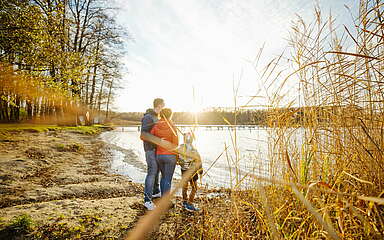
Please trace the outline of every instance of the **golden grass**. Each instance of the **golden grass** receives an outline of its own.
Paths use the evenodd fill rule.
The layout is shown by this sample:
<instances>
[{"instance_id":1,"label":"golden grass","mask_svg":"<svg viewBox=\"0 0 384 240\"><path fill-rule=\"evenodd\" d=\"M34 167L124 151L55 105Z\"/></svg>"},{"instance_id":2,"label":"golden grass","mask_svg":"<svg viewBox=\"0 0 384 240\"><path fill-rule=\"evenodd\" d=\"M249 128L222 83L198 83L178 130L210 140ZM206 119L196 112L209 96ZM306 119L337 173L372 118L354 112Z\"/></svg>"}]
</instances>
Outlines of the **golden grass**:
<instances>
[{"instance_id":1,"label":"golden grass","mask_svg":"<svg viewBox=\"0 0 384 240\"><path fill-rule=\"evenodd\" d=\"M321 12L316 8L316 21L310 25L300 21L294 26L290 42L293 49L292 62L297 70L286 78L296 77L300 88L299 111L283 111L279 107L270 117L271 135L274 139L273 147L275 151L272 169L277 169L276 175L284 176L284 180L291 185L289 192L293 192L296 198L301 202L300 207L305 206L302 213L310 224L296 224L295 231L283 235L287 238L314 238L313 234L319 234L331 239L379 239L384 237L383 206L384 161L383 156L384 145L383 124L384 95L382 91L384 79L381 73L384 68L383 35L383 4L379 1L361 1L360 14L356 28L357 36L351 37L355 46L354 50L343 51L347 38L339 37L333 26L332 16L323 22ZM341 194L322 191L315 194L307 189L294 187L296 183L312 187L317 185ZM277 95L271 102L276 106L280 105L282 99ZM297 139L297 135L301 136L301 143L295 143L291 140ZM298 118L301 122L299 127L295 124ZM269 205L275 206L272 200ZM284 199L285 195L278 196Z\"/></svg>"},{"instance_id":2,"label":"golden grass","mask_svg":"<svg viewBox=\"0 0 384 240\"><path fill-rule=\"evenodd\" d=\"M384 239L384 233L384 74L384 18L383 1L360 1L360 14L356 22L355 36L352 29L346 29L345 34L341 35L334 29L334 19L330 16L324 20L319 9L315 9L316 20L312 24L307 24L300 20L293 26L290 42L293 51L290 63L296 68L284 78L281 72L276 72L275 66L280 64L281 56L271 61L260 75L267 89L277 86L273 92L268 95L271 107L269 116L271 160L271 178L262 178L249 174L255 181L255 186L248 190L231 189L229 196L212 200L201 197L202 213L194 216L175 229L177 239ZM281 107L285 97L282 91L290 79L296 79L300 96L298 100L286 104L290 109ZM235 152L236 156L231 167L238 169L239 154ZM237 152L236 131L232 136L232 144ZM177 222L185 218L181 215L173 218ZM157 237L166 239L165 235L158 232ZM143 216L147 221L151 222L151 217ZM299 105L294 112L290 107ZM235 176L236 181L241 181L240 176Z\"/></svg>"}]
</instances>

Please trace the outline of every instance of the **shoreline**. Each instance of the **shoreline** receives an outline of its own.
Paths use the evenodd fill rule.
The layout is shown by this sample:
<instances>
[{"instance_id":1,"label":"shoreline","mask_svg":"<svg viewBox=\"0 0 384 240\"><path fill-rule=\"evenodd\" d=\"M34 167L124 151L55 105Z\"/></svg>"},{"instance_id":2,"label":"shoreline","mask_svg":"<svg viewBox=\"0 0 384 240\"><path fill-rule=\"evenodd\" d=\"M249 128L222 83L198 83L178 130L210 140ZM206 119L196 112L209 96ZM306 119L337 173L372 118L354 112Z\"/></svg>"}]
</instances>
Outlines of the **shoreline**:
<instances>
[{"instance_id":1,"label":"shoreline","mask_svg":"<svg viewBox=\"0 0 384 240\"><path fill-rule=\"evenodd\" d=\"M114 146L101 140L99 134L89 134L67 129L63 130L53 129L46 131L36 131L29 129L17 131L4 130L0 130L0 239L16 239L21 236L30 239L48 238L67 239L122 239L127 233L146 212L142 198L143 184L134 182L127 177L113 172L111 168L112 155L111 151L116 150ZM151 236L163 239L176 234L174 227L178 221L178 217L188 214L181 208L181 199L178 195L174 199L175 207L169 210L162 219L161 224ZM202 204L210 199L224 198L227 193L224 189L201 189L205 196L203 201L202 194L197 195L196 201ZM15 227L15 222L24 222L21 230Z\"/></svg>"}]
</instances>

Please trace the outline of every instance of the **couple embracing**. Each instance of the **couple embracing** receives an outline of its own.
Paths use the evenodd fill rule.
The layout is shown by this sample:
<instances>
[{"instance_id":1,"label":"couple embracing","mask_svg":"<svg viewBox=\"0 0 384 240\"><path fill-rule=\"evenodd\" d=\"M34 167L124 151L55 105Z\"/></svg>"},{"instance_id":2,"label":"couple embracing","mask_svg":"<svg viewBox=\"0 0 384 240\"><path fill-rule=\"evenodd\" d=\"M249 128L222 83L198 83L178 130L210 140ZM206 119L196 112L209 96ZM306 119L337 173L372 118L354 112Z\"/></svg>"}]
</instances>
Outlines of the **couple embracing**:
<instances>
[{"instance_id":1,"label":"couple embracing","mask_svg":"<svg viewBox=\"0 0 384 240\"><path fill-rule=\"evenodd\" d=\"M185 155L170 151L153 143L143 140L144 147L147 166L147 174L145 179L144 194L144 205L148 210L152 210L156 207L152 200L154 198L164 195L171 190L171 185L174 172L177 163L181 166L182 174L191 167L193 163L193 159L189 158ZM160 98L156 98L153 102L153 109L148 109L142 119L142 124L141 131L153 134L154 135L175 145L179 145L177 130L178 130L172 121L172 110L169 108L165 108L164 100ZM191 192L188 199L187 191L188 189L188 182L184 185L182 190L183 200L183 207L187 210L192 211L196 211L200 210L192 205L197 188L197 181L198 175L194 174L189 181L191 188ZM187 133L182 135L184 136L184 142L183 147L188 150L197 152L192 144L193 139L192 134ZM159 185L159 173L161 173L160 186Z\"/></svg>"}]
</instances>

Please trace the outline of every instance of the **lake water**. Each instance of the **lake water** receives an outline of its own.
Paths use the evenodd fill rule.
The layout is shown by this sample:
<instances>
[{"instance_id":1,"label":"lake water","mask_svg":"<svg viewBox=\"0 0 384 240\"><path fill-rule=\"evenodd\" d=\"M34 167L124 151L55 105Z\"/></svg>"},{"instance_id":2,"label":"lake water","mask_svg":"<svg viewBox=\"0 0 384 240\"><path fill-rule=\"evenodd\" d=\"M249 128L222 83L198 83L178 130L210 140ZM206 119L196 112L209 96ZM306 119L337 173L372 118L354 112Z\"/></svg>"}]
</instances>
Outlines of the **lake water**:
<instances>
[{"instance_id":1,"label":"lake water","mask_svg":"<svg viewBox=\"0 0 384 240\"><path fill-rule=\"evenodd\" d=\"M250 128L246 127L229 128L224 126L201 126L194 129L196 139L194 143L202 158L205 174L200 182L207 187L228 187L235 186L248 172L258 176L269 177L269 165L270 167L268 140L269 138L268 129L259 127L254 127ZM134 182L143 183L146 175L146 165L143 144L139 137L140 133L137 127L119 127L116 130L102 133L100 137L104 141L110 145L112 149L112 155L111 169L115 172L131 178ZM179 165L177 166L175 172L174 178L179 179L181 178ZM182 132L190 131L192 128L188 126L178 126ZM242 180L240 185L246 185L248 180ZM179 135L180 143L184 140Z\"/></svg>"}]
</instances>

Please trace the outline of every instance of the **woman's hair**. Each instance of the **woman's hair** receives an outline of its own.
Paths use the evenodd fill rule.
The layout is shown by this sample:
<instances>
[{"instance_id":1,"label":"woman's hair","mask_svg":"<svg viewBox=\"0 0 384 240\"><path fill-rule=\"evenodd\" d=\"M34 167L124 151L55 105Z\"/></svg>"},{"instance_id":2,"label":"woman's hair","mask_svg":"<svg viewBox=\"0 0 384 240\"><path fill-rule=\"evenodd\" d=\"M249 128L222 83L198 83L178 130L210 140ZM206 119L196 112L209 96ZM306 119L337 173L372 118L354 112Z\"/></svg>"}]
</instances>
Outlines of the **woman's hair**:
<instances>
[{"instance_id":1,"label":"woman's hair","mask_svg":"<svg viewBox=\"0 0 384 240\"><path fill-rule=\"evenodd\" d=\"M163 108L160 112L160 114L161 118L170 119L172 115L172 110L169 108Z\"/></svg>"}]
</instances>

